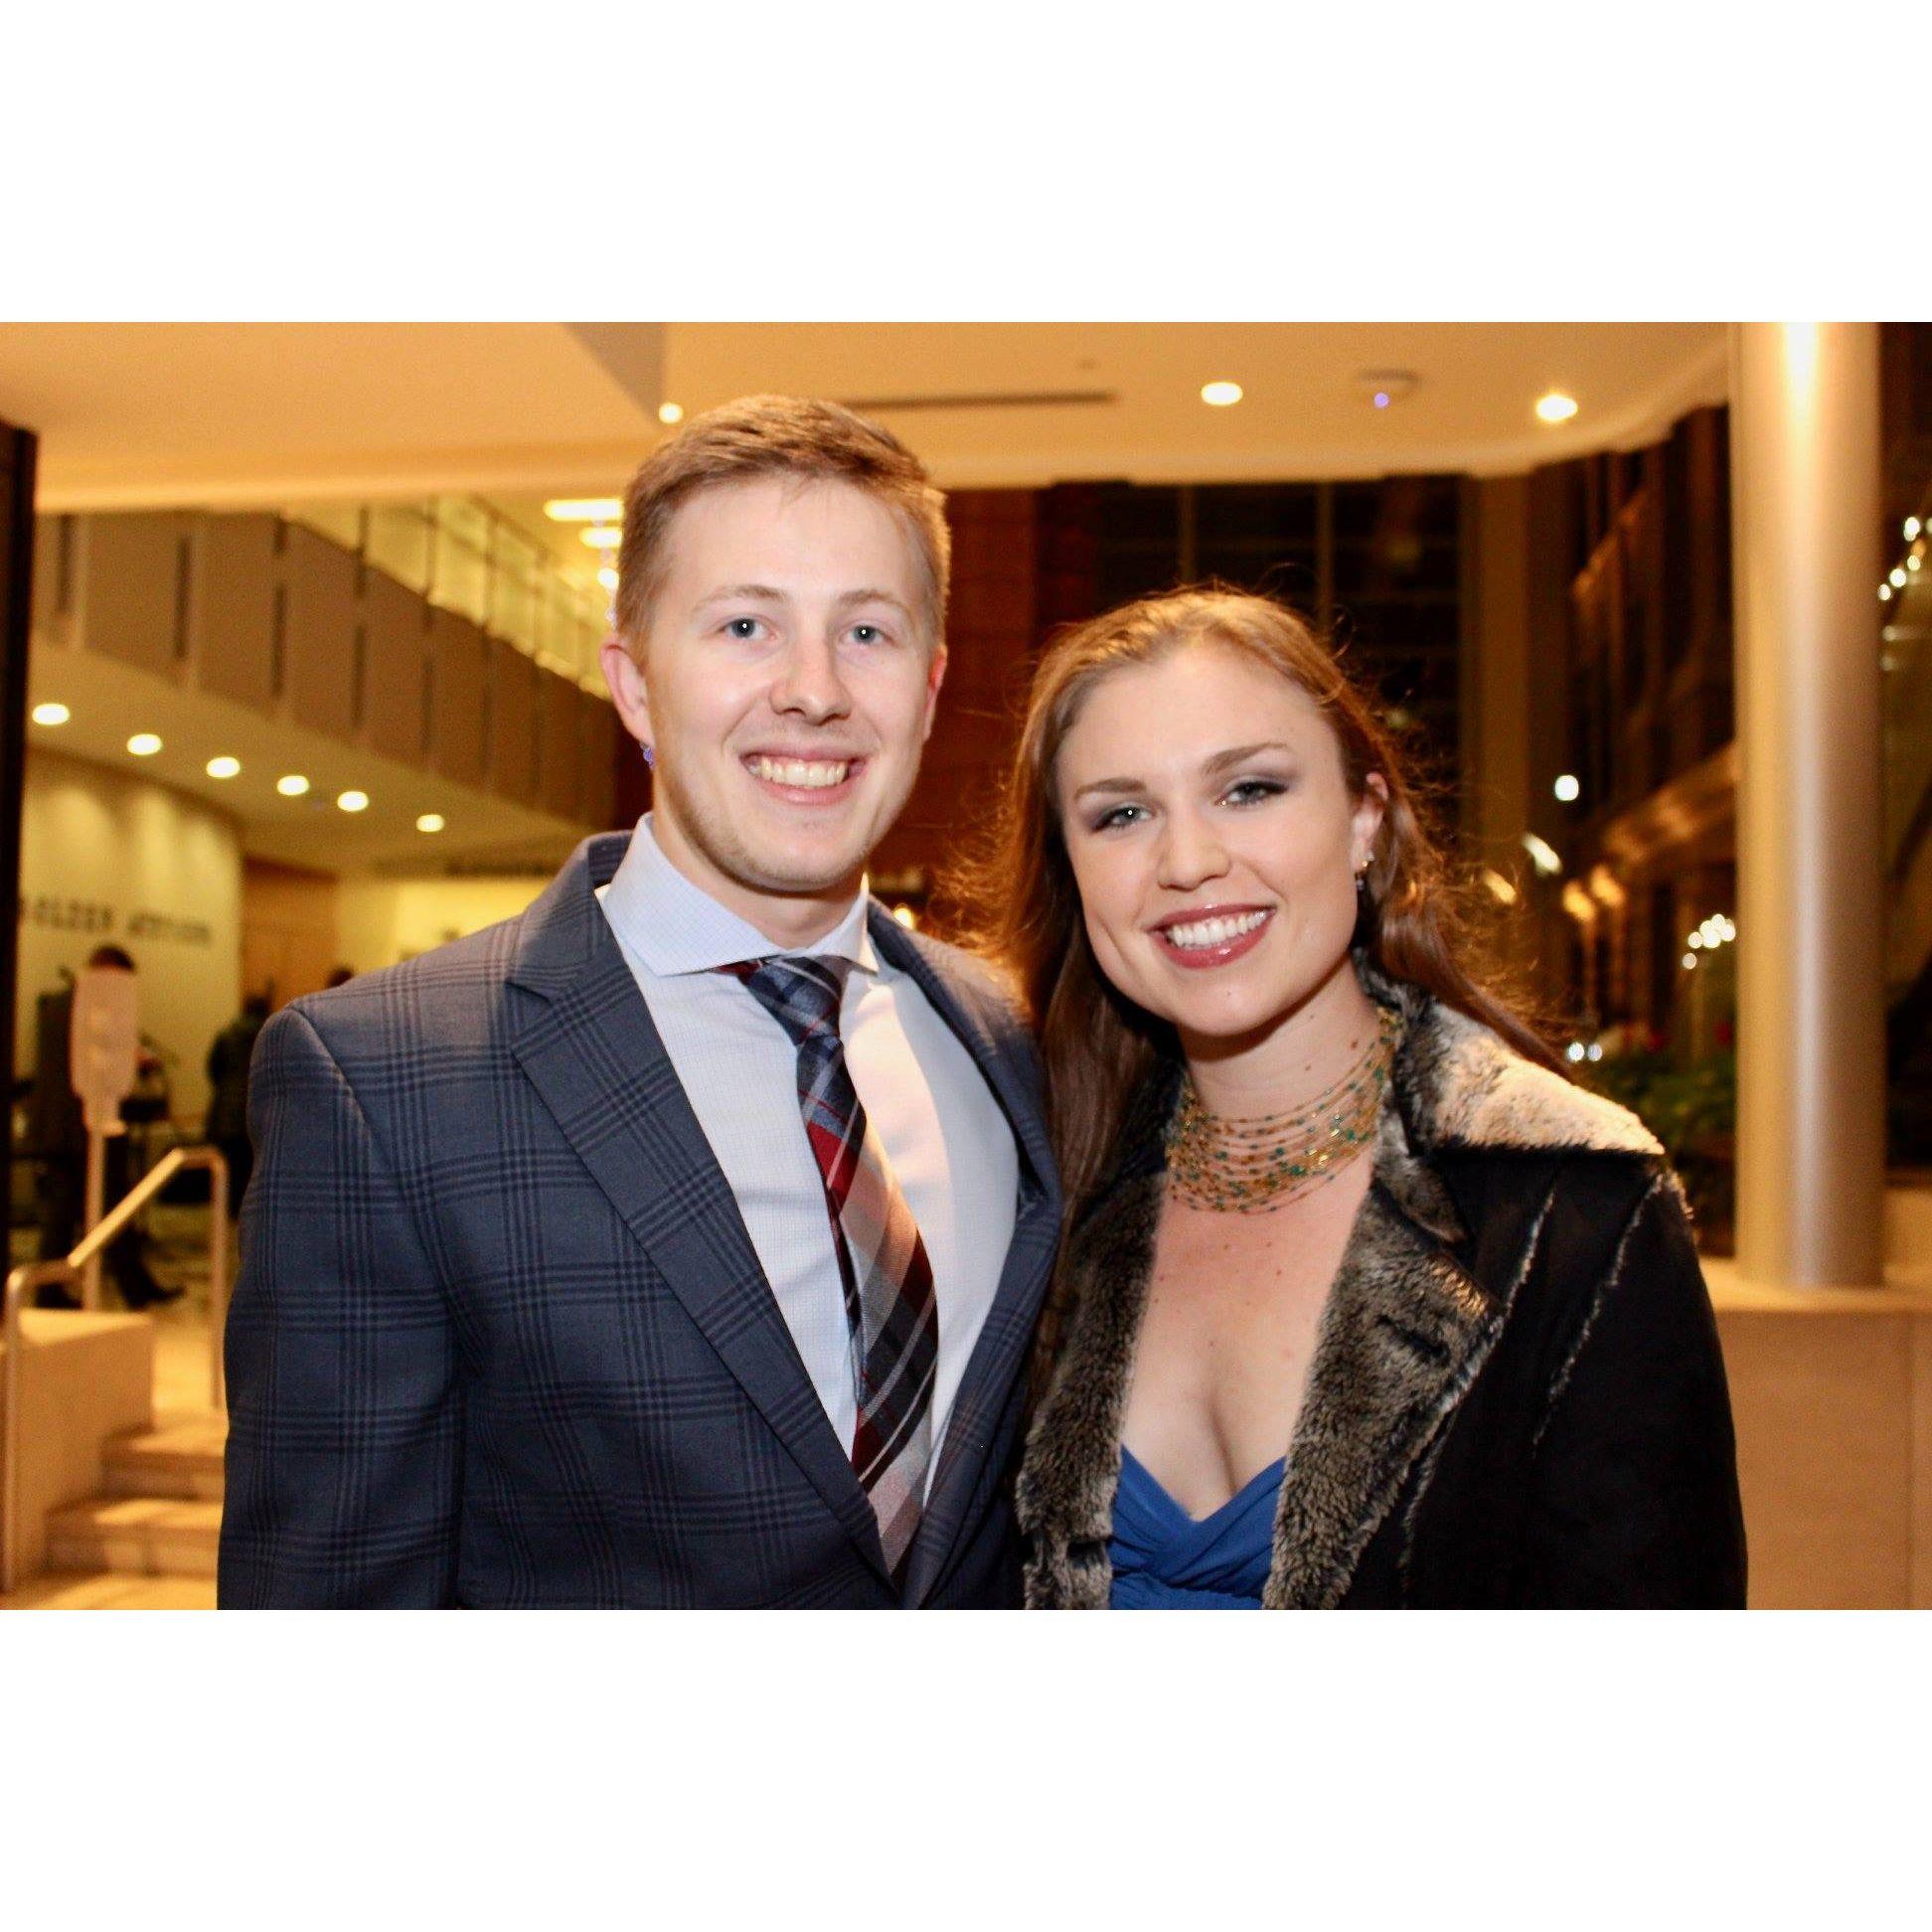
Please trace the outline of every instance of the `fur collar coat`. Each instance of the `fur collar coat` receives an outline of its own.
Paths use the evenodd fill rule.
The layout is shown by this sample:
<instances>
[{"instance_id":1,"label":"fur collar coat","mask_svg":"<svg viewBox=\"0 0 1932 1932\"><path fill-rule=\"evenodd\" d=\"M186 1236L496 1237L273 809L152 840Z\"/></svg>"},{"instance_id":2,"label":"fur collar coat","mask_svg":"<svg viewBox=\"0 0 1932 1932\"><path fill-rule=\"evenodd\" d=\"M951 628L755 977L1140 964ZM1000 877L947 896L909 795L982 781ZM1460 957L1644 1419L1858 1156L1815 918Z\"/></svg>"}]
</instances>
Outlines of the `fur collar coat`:
<instances>
[{"instance_id":1,"label":"fur collar coat","mask_svg":"<svg viewBox=\"0 0 1932 1932\"><path fill-rule=\"evenodd\" d=\"M1403 1020L1367 1195L1327 1301L1275 1512L1264 1608L1743 1604L1745 1552L1724 1371L1680 1190L1656 1140L1633 1114L1520 1055L1491 1031L1418 990L1363 970L1368 992ZM1030 1433L1017 1489L1029 1608L1106 1608L1121 1426L1165 1183L1162 1135L1179 1083L1172 1067L1151 1081L1126 1129L1114 1176L1074 1226L1061 1262L1065 1311L1058 1357Z\"/></svg>"}]
</instances>

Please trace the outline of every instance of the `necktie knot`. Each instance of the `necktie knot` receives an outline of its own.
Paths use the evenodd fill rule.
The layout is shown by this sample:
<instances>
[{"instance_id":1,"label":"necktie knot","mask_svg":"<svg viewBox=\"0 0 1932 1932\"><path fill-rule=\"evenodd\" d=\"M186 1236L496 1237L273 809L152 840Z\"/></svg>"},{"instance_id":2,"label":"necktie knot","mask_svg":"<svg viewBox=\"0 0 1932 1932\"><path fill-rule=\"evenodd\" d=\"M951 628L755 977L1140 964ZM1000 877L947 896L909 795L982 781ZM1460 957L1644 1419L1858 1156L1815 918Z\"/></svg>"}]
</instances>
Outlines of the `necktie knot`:
<instances>
[{"instance_id":1,"label":"necktie knot","mask_svg":"<svg viewBox=\"0 0 1932 1932\"><path fill-rule=\"evenodd\" d=\"M837 959L780 955L727 967L779 1022L796 1046L802 1046L815 1038L839 1039L839 1019L848 962Z\"/></svg>"}]
</instances>

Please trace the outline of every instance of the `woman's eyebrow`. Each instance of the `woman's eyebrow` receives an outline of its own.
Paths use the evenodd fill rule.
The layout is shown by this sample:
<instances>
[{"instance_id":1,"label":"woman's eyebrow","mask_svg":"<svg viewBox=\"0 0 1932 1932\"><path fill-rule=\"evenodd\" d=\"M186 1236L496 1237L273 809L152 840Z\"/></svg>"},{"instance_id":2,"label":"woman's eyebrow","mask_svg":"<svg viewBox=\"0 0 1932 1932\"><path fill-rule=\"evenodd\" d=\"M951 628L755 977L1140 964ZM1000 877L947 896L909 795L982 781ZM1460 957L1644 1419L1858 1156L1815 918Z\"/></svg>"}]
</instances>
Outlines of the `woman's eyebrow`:
<instances>
[{"instance_id":1,"label":"woman's eyebrow","mask_svg":"<svg viewBox=\"0 0 1932 1932\"><path fill-rule=\"evenodd\" d=\"M1216 775L1247 760L1260 752L1269 751L1292 752L1293 747L1281 740L1266 740L1225 749L1204 761L1203 770L1209 775Z\"/></svg>"}]
</instances>

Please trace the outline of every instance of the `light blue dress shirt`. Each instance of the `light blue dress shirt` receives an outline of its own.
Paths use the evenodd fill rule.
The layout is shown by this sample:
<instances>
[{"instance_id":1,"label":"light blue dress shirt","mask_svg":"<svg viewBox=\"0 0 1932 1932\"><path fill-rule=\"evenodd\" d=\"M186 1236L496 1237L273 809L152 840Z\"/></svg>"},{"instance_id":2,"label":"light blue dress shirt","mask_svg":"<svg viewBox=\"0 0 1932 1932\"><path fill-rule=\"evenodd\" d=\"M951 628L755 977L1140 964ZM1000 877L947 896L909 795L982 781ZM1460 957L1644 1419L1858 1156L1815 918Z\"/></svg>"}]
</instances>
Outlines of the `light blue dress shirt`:
<instances>
[{"instance_id":1,"label":"light blue dress shirt","mask_svg":"<svg viewBox=\"0 0 1932 1932\"><path fill-rule=\"evenodd\" d=\"M857 1421L847 1321L822 1181L807 1139L796 1095L796 1049L778 1023L739 982L717 968L783 950L681 874L660 851L646 813L600 900L702 1129L735 1197L750 1241L833 1429L849 1453ZM931 1480L950 1410L1003 1271L1017 1213L1018 1152L1004 1112L968 1051L911 978L878 956L866 926L868 894L864 885L849 911L830 934L797 952L851 960L841 1011L841 1030L853 1082L917 1222L933 1269L939 1326Z\"/></svg>"}]
</instances>

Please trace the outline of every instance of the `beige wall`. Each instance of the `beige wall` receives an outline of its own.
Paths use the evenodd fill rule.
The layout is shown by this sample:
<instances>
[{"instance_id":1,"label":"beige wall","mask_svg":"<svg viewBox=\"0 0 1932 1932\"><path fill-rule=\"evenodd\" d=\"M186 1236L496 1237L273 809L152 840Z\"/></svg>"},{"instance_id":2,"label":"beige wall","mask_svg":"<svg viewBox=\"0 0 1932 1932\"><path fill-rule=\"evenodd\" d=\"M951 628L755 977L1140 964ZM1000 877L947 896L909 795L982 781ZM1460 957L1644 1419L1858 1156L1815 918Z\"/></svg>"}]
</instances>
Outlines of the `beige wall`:
<instances>
[{"instance_id":1,"label":"beige wall","mask_svg":"<svg viewBox=\"0 0 1932 1932\"><path fill-rule=\"evenodd\" d=\"M337 932L337 880L333 875L248 857L243 866L242 980L244 992L264 994L274 1008L325 986L339 960Z\"/></svg>"},{"instance_id":2,"label":"beige wall","mask_svg":"<svg viewBox=\"0 0 1932 1932\"><path fill-rule=\"evenodd\" d=\"M137 961L141 1030L170 1054L171 1107L177 1119L198 1122L207 1101L206 1054L215 1035L240 1007L241 849L237 822L198 800L139 777L30 746L27 757L23 815L16 1057L23 1075L34 1067L36 998L57 985L61 967L78 972L94 946L107 942L123 946Z\"/></svg>"},{"instance_id":3,"label":"beige wall","mask_svg":"<svg viewBox=\"0 0 1932 1932\"><path fill-rule=\"evenodd\" d=\"M422 880L343 879L338 887L338 938L343 960L361 972L391 965L522 912L547 885L546 878L520 876Z\"/></svg>"}]
</instances>

